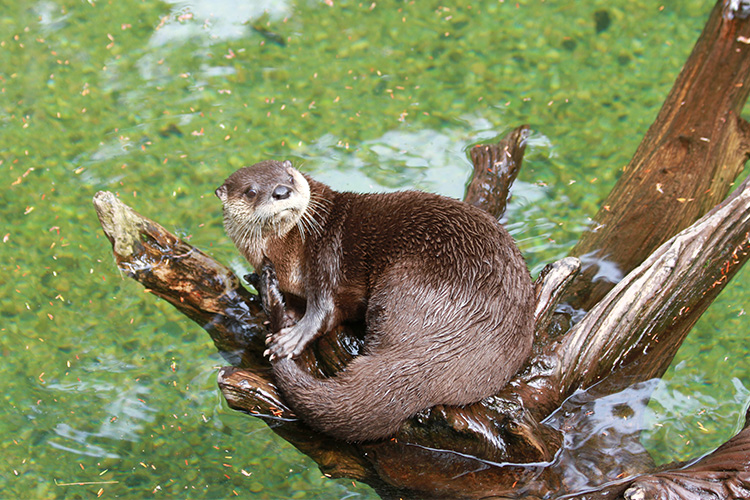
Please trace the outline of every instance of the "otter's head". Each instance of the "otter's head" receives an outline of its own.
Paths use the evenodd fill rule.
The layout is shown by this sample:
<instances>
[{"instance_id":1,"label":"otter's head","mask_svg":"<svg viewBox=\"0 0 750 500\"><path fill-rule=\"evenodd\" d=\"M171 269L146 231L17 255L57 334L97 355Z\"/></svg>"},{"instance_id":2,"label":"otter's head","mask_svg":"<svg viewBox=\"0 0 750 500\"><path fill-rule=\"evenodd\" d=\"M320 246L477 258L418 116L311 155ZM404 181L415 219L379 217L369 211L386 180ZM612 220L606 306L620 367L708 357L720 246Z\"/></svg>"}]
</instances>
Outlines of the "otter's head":
<instances>
[{"instance_id":1,"label":"otter's head","mask_svg":"<svg viewBox=\"0 0 750 500\"><path fill-rule=\"evenodd\" d=\"M263 161L252 166L241 168L228 177L215 193L222 202L223 206L225 230L238 248L244 253L253 248L262 247L266 238L273 236L284 236L301 221L310 201L310 187L303 175L293 167L290 161Z\"/></svg>"}]
</instances>

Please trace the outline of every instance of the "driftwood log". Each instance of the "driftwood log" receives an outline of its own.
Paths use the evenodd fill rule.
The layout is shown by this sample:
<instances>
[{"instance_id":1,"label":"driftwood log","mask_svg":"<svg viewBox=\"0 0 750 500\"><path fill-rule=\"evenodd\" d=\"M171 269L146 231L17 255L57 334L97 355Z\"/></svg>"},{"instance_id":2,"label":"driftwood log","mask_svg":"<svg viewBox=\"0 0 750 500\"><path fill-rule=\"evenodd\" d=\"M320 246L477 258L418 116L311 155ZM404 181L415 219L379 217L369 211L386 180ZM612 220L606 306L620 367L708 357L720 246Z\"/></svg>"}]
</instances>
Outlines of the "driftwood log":
<instances>
[{"instance_id":1,"label":"driftwood log","mask_svg":"<svg viewBox=\"0 0 750 500\"><path fill-rule=\"evenodd\" d=\"M537 280L536 337L534 351L524 368L501 393L466 408L436 406L412 419L389 441L351 445L312 433L294 415L277 392L262 352L267 325L282 307L271 274L265 271L255 282L263 300L247 292L229 269L132 210L110 193L99 192L93 200L103 228L111 242L118 268L205 328L230 366L219 371L218 384L231 407L265 419L273 430L314 459L325 474L368 482L385 498L509 498L566 495L579 498L681 498L687 494L712 493L718 498L750 498L750 433L745 429L709 456L688 467L657 471L635 437L623 434L610 435L606 446L594 440L573 453L563 445L563 438L586 432L585 405L662 375L693 324L747 259L750 248L750 186L747 181L726 197L750 152L750 127L739 115L750 92L750 23L747 3L728 0L717 2L701 36L657 118L594 221L569 258L548 266ZM471 152L475 172L464 199L499 217L503 213L510 186L520 170L528 127L518 127L497 145L477 146ZM310 370L324 377L340 369L361 350L361 332L340 328L325 335L303 358ZM621 281L592 280L602 261L617 267L622 275ZM584 470L582 460L598 465Z\"/></svg>"}]
</instances>

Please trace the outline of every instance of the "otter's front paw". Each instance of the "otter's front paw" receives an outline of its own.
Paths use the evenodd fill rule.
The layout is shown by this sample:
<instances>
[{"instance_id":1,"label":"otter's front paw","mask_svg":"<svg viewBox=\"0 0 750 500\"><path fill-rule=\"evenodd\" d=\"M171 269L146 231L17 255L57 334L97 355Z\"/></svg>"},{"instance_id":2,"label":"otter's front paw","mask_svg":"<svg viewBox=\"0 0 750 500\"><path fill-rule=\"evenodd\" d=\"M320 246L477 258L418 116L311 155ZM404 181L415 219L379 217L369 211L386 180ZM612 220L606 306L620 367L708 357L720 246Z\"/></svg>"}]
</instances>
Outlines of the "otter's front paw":
<instances>
[{"instance_id":1,"label":"otter's front paw","mask_svg":"<svg viewBox=\"0 0 750 500\"><path fill-rule=\"evenodd\" d=\"M267 337L266 342L268 347L264 354L269 356L270 361L280 358L295 358L299 356L314 336L306 332L299 324L282 329L278 332Z\"/></svg>"}]
</instances>

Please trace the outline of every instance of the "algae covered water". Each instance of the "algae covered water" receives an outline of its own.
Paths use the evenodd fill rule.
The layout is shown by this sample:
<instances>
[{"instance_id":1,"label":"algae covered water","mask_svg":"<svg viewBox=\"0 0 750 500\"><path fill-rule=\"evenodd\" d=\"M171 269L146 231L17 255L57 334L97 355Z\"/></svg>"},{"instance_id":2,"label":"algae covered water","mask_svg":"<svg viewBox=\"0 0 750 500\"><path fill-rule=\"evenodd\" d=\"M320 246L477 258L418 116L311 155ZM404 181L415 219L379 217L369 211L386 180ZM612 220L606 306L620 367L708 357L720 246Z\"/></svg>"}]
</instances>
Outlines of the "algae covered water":
<instances>
[{"instance_id":1,"label":"algae covered water","mask_svg":"<svg viewBox=\"0 0 750 500\"><path fill-rule=\"evenodd\" d=\"M489 0L445 3L428 1L164 1L0 0L0 333L2 394L0 496L10 498L229 498L376 498L367 485L325 478L313 462L276 436L263 422L228 409L214 382L222 361L202 329L118 273L90 200L97 190L115 191L123 201L239 271L247 268L222 230L220 205L212 192L233 169L265 159L290 159L304 171L340 189L371 191L418 188L460 198L470 169L466 148L528 122L534 131L506 221L535 275L549 261L565 256L588 224L652 121L707 18L711 5L704 2L608 1L575 2ZM750 398L749 290L746 271L739 274L691 333L652 401L645 434L650 450L659 461L686 459L709 451L737 431Z\"/></svg>"}]
</instances>

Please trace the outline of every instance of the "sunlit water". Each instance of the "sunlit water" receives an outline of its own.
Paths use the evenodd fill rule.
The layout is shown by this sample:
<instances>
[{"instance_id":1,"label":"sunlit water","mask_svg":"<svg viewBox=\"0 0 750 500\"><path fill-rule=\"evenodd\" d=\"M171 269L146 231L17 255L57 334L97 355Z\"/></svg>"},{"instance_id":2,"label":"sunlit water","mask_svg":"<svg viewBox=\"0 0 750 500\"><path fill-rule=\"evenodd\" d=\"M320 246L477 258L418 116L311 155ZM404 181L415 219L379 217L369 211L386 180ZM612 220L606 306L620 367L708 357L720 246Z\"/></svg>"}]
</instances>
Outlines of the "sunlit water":
<instances>
[{"instance_id":1,"label":"sunlit water","mask_svg":"<svg viewBox=\"0 0 750 500\"><path fill-rule=\"evenodd\" d=\"M228 409L215 384L216 370L222 364L205 332L119 274L90 202L95 191L116 191L124 201L240 271L245 266L222 231L214 189L233 169L266 158L290 158L305 171L340 189L365 190L425 189L460 198L470 168L465 149L527 122L534 131L506 221L534 272L569 251L637 146L696 39L711 6L688 0L677 7L653 1L521 2L489 0L447 6L438 2L118 1L0 1L0 313L2 394L0 496L11 498L165 497L224 498L236 495L263 498L374 498L368 487L345 480L326 480L310 460L273 434L262 422ZM651 454L661 462L694 457L709 451L737 431L749 398L747 272L739 274L690 335L641 420Z\"/></svg>"}]
</instances>

